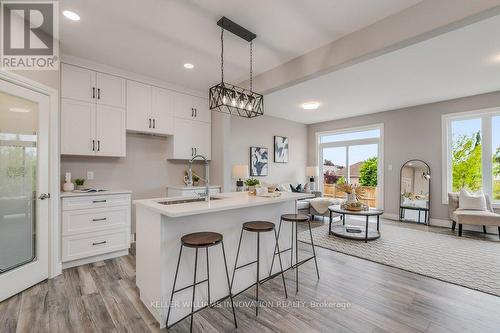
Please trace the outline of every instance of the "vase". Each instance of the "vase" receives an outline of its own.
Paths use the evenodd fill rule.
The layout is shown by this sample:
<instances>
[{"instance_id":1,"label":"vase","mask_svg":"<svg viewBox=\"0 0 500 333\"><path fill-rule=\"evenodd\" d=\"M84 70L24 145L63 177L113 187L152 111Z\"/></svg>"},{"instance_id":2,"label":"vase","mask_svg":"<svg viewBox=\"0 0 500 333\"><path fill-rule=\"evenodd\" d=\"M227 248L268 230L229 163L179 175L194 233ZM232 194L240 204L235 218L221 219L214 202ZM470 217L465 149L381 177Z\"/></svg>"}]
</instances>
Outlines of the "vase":
<instances>
[{"instance_id":1,"label":"vase","mask_svg":"<svg viewBox=\"0 0 500 333\"><path fill-rule=\"evenodd\" d=\"M357 202L358 201L356 197L356 194L354 193L348 193L347 196L347 202L349 203L353 202Z\"/></svg>"}]
</instances>

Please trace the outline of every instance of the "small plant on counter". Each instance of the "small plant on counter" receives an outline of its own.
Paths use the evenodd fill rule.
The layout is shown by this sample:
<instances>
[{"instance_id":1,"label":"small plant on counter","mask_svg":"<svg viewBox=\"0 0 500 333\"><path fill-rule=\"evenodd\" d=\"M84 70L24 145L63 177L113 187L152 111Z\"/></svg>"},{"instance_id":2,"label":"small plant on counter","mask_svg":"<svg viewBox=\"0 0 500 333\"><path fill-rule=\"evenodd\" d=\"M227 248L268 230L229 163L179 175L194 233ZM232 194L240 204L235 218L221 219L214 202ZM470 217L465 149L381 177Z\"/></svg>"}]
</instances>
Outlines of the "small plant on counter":
<instances>
[{"instance_id":1,"label":"small plant on counter","mask_svg":"<svg viewBox=\"0 0 500 333\"><path fill-rule=\"evenodd\" d=\"M75 179L75 184L78 186L83 186L85 182L85 179L79 178L77 179Z\"/></svg>"},{"instance_id":2,"label":"small plant on counter","mask_svg":"<svg viewBox=\"0 0 500 333\"><path fill-rule=\"evenodd\" d=\"M253 178L249 178L244 181L244 184L249 187L251 186L255 186L260 184L260 181L257 179Z\"/></svg>"}]
</instances>

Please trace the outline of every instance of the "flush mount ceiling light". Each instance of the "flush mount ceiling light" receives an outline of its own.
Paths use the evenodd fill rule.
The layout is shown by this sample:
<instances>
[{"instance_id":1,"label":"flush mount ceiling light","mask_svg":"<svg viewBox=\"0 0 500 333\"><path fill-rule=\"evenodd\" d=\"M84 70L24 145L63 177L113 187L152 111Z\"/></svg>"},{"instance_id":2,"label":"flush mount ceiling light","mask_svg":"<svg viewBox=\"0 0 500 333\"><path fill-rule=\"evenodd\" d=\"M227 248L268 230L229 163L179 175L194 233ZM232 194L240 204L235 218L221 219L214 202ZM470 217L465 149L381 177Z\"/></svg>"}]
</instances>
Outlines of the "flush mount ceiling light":
<instances>
[{"instance_id":1,"label":"flush mount ceiling light","mask_svg":"<svg viewBox=\"0 0 500 333\"><path fill-rule=\"evenodd\" d=\"M224 17L222 17L216 24L221 27L221 83L214 86L209 89L209 105L211 110L230 114L248 118L251 118L263 115L263 95L253 92L253 40L257 35ZM250 89L243 88L224 82L224 30L227 30L250 43Z\"/></svg>"},{"instance_id":2,"label":"flush mount ceiling light","mask_svg":"<svg viewBox=\"0 0 500 333\"><path fill-rule=\"evenodd\" d=\"M80 20L80 16L74 12L73 11L65 10L64 12L63 10L63 15L67 18L73 21L78 21Z\"/></svg>"},{"instance_id":3,"label":"flush mount ceiling light","mask_svg":"<svg viewBox=\"0 0 500 333\"><path fill-rule=\"evenodd\" d=\"M10 108L9 111L17 113L29 113L30 111L30 110L22 108L18 108L14 107L12 108Z\"/></svg>"},{"instance_id":4,"label":"flush mount ceiling light","mask_svg":"<svg viewBox=\"0 0 500 333\"><path fill-rule=\"evenodd\" d=\"M193 69L194 67L194 65L190 63L186 63L182 66L184 66L184 68L189 69Z\"/></svg>"},{"instance_id":5,"label":"flush mount ceiling light","mask_svg":"<svg viewBox=\"0 0 500 333\"><path fill-rule=\"evenodd\" d=\"M320 104L319 102L307 102L305 103L304 103L300 106L305 110L315 110L319 108Z\"/></svg>"}]
</instances>

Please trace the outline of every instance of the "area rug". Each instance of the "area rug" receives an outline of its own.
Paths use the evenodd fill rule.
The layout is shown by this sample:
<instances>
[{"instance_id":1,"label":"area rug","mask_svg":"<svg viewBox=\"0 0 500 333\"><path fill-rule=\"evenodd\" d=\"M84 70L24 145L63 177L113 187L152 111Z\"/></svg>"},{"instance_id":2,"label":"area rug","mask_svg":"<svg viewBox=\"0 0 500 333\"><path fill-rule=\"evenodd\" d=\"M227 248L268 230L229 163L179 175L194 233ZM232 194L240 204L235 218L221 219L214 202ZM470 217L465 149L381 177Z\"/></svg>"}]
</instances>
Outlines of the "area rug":
<instances>
[{"instance_id":1,"label":"area rug","mask_svg":"<svg viewBox=\"0 0 500 333\"><path fill-rule=\"evenodd\" d=\"M491 294L500 297L500 242L494 241L469 239L456 236L417 230L381 221L381 237L376 240L367 242L344 239L328 234L328 223L313 229L313 237L315 245L338 252L416 273ZM299 233L298 238L301 242L310 243L310 236L308 230ZM351 219L348 224L361 225L363 223Z\"/></svg>"}]
</instances>

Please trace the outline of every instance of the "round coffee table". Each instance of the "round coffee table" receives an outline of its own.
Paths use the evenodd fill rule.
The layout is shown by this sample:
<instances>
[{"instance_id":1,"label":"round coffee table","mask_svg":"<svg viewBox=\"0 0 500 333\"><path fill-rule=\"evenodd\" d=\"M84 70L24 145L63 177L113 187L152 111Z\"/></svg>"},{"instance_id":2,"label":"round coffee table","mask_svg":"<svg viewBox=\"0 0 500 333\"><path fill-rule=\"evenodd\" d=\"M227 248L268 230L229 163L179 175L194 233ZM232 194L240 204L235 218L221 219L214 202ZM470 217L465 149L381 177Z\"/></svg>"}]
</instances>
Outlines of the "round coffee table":
<instances>
[{"instance_id":1,"label":"round coffee table","mask_svg":"<svg viewBox=\"0 0 500 333\"><path fill-rule=\"evenodd\" d=\"M338 205L328 206L330 214L329 233L339 237L355 240L364 240L365 244L369 240L374 240L380 237L379 227L380 221L380 216L384 212L381 210L373 209L358 211L354 211L343 209ZM365 216L366 220L365 227L357 227L346 226L346 215L361 216ZM340 214L344 225L336 225L332 227L332 213ZM369 216L376 216L377 220L377 226L376 230L369 230Z\"/></svg>"}]
</instances>

